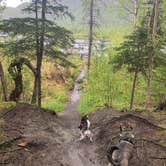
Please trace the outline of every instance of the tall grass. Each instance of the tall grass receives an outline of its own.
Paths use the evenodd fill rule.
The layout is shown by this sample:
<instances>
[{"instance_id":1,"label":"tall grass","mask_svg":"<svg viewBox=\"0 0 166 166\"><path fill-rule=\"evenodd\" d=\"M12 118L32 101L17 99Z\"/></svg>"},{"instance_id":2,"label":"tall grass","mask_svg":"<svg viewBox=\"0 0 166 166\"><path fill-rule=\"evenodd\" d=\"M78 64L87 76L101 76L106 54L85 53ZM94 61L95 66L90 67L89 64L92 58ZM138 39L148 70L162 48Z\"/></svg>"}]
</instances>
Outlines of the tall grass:
<instances>
[{"instance_id":1,"label":"tall grass","mask_svg":"<svg viewBox=\"0 0 166 166\"><path fill-rule=\"evenodd\" d=\"M92 112L99 108L108 107L114 107L118 109L125 107L125 108L129 108L130 98L132 85L133 75L127 72L127 71L124 66L121 70L116 71L114 70L112 62L112 58L117 55L113 55L114 52L109 52L107 54L93 58L92 63L91 69L89 77L88 83L81 97L81 99L78 106L78 110L82 113L87 113ZM140 109L144 108L145 99L146 95L146 78L140 74L137 83L136 87L136 91L134 101L134 108L140 108ZM163 85L161 84L160 86L153 88L154 93L156 90L161 93L163 89ZM157 100L157 97L159 100L159 96L152 95L153 103ZM153 81L153 86L157 84ZM113 54L108 54L111 53Z\"/></svg>"}]
</instances>

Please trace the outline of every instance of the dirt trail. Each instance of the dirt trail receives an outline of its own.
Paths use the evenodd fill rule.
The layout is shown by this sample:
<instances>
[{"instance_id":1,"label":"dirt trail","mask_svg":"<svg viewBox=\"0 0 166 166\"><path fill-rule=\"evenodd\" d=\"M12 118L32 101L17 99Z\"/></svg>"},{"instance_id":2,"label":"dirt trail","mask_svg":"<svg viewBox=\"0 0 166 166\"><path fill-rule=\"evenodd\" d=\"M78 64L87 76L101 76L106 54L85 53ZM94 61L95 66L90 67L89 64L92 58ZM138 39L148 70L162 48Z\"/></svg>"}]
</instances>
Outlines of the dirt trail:
<instances>
[{"instance_id":1,"label":"dirt trail","mask_svg":"<svg viewBox=\"0 0 166 166\"><path fill-rule=\"evenodd\" d=\"M85 74L83 70L79 75L75 82L74 89L71 95L71 100L68 104L65 110L61 113L58 116L61 121L63 121L63 127L64 125L63 131L65 134L67 138L66 148L66 152L67 154L65 155L66 165L75 166L100 166L100 165L97 160L97 153L95 152L97 148L98 147L94 144L96 143L90 143L90 140L78 141L79 137L79 131L77 127L79 123L81 117L77 110L77 105L80 98L79 84L79 80L83 78ZM66 160L66 156L68 156L68 159Z\"/></svg>"},{"instance_id":2,"label":"dirt trail","mask_svg":"<svg viewBox=\"0 0 166 166\"><path fill-rule=\"evenodd\" d=\"M79 137L79 129L77 128L81 117L80 116L77 110L77 105L80 97L79 86L79 80L85 76L83 70L79 75L75 82L73 93L71 95L71 100L68 104L63 112L58 114L58 116L47 110L42 109L38 109L37 107L27 104L18 104L10 109L4 111L0 116L4 118L4 123L3 127L5 139L3 141L5 142L0 142L0 165L11 166L76 166L99 166L99 163L97 161L97 155L95 152L97 148L96 144L92 143L88 140L82 141L83 142L78 141ZM24 147L20 147L17 145L23 142L29 143Z\"/></svg>"},{"instance_id":3,"label":"dirt trail","mask_svg":"<svg viewBox=\"0 0 166 166\"><path fill-rule=\"evenodd\" d=\"M94 142L92 143L88 140L78 141L79 137L79 130L77 127L81 117L77 110L77 105L80 97L79 86L79 81L85 74L82 71L76 80L73 92L71 95L71 100L67 105L65 110L57 115L48 110L38 108L28 104L18 104L14 107L3 111L0 115L0 120L2 117L4 122L2 127L4 138L0 143L0 165L11 166L107 166L108 162L106 156L106 150L109 145L115 145L119 140L119 133L120 135L119 124L129 122L133 127L136 140L134 156L131 161L130 166L157 166L155 165L161 166L166 165L166 160L161 158L165 158L166 150L165 143L166 130L157 126L162 121L156 121L155 118L153 123L144 117L142 117L140 113L123 113L119 111L106 109L99 110L94 113L90 114L90 119L92 123L92 131L94 134ZM23 147L17 145L23 142L29 143Z\"/></svg>"}]
</instances>

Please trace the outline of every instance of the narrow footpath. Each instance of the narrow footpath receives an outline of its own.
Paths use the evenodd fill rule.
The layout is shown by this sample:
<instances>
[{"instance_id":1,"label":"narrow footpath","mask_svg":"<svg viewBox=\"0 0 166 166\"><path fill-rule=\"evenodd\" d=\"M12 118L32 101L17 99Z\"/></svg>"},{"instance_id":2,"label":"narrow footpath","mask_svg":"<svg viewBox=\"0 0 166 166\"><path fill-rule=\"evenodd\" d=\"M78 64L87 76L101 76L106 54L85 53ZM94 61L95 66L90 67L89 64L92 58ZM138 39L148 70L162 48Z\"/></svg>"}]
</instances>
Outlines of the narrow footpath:
<instances>
[{"instance_id":1,"label":"narrow footpath","mask_svg":"<svg viewBox=\"0 0 166 166\"><path fill-rule=\"evenodd\" d=\"M63 126L64 128L63 130L66 136L66 141L67 139L66 146L66 153L65 158L64 160L69 162L65 164L67 165L74 166L100 166L100 165L97 160L97 155L95 152L97 148L95 144L95 142L91 144L89 140L78 141L80 134L79 136L79 131L78 127L81 116L77 110L77 105L79 101L81 93L79 90L79 80L83 78L85 75L84 71L81 71L78 77L75 82L74 87L74 89L71 95L71 100L68 104L65 110L61 113L59 115L60 120L63 122ZM68 156L68 160L66 160L66 156Z\"/></svg>"}]
</instances>

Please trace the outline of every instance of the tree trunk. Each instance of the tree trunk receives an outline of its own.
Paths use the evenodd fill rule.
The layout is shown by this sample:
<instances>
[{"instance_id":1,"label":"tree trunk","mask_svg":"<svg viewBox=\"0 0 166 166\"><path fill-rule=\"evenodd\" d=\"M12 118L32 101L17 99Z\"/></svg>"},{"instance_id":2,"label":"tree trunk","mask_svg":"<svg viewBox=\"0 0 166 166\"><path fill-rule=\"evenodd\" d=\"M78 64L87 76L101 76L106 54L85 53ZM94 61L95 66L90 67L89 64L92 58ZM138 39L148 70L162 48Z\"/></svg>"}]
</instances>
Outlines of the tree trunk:
<instances>
[{"instance_id":1,"label":"tree trunk","mask_svg":"<svg viewBox=\"0 0 166 166\"><path fill-rule=\"evenodd\" d=\"M151 58L149 63L148 74L147 89L146 104L145 110L146 108L146 110L150 110L151 100L151 85L153 73L153 58Z\"/></svg>"},{"instance_id":2,"label":"tree trunk","mask_svg":"<svg viewBox=\"0 0 166 166\"><path fill-rule=\"evenodd\" d=\"M88 67L87 65L88 69L88 75L89 73L91 62L92 47L93 41L93 32L94 18L93 20L94 16L94 0L91 0L90 7L90 14L89 29L89 41L88 56Z\"/></svg>"},{"instance_id":3,"label":"tree trunk","mask_svg":"<svg viewBox=\"0 0 166 166\"><path fill-rule=\"evenodd\" d=\"M42 11L41 15L42 13L41 19L42 17L42 31L40 37L40 43L39 54L37 58L37 75L38 81L37 79L38 83L38 107L41 107L41 72L42 62L44 50L44 40L45 26L45 22L46 6L47 0L43 0L42 3Z\"/></svg>"},{"instance_id":4,"label":"tree trunk","mask_svg":"<svg viewBox=\"0 0 166 166\"><path fill-rule=\"evenodd\" d=\"M38 81L37 75L36 73L34 80L33 94L32 96L31 103L32 104L36 104L37 100L37 96L38 92L37 93L38 89L38 83L37 79Z\"/></svg>"},{"instance_id":5,"label":"tree trunk","mask_svg":"<svg viewBox=\"0 0 166 166\"><path fill-rule=\"evenodd\" d=\"M151 100L151 91L152 93L151 85L153 74L153 67L154 57L154 53L156 45L155 43L156 43L157 27L158 22L159 10L159 0L153 0L153 6L152 19L151 19L153 22L152 33L151 37L152 35L153 51L151 57L150 55L149 64L148 78L147 85L147 89L146 104L146 110L150 110Z\"/></svg>"},{"instance_id":6,"label":"tree trunk","mask_svg":"<svg viewBox=\"0 0 166 166\"><path fill-rule=\"evenodd\" d=\"M39 53L39 24L38 19L39 21L38 16L38 1L36 0L35 3L35 17L36 21L35 19L36 29L35 31L36 35L35 33L36 43L36 57L38 58L40 56ZM35 104L37 103L38 89L38 70L35 76L34 84L33 93L32 97L31 104ZM38 62L38 59L37 60ZM38 67L38 64L37 65Z\"/></svg>"},{"instance_id":7,"label":"tree trunk","mask_svg":"<svg viewBox=\"0 0 166 166\"><path fill-rule=\"evenodd\" d=\"M134 0L134 14L133 19L134 31L135 29L137 24L138 10L139 9L138 6L138 0Z\"/></svg>"},{"instance_id":8,"label":"tree trunk","mask_svg":"<svg viewBox=\"0 0 166 166\"><path fill-rule=\"evenodd\" d=\"M0 74L2 86L3 91L4 101L7 101L7 90L6 83L4 75L3 67L0 61Z\"/></svg>"},{"instance_id":9,"label":"tree trunk","mask_svg":"<svg viewBox=\"0 0 166 166\"><path fill-rule=\"evenodd\" d=\"M28 59L24 58L21 58L14 60L10 65L8 70L13 79L15 83L15 87L13 91L11 92L10 97L9 96L10 101L14 101L18 102L18 101L23 90L22 74L22 65L25 64L33 73L35 77L36 73L36 69L33 66Z\"/></svg>"},{"instance_id":10,"label":"tree trunk","mask_svg":"<svg viewBox=\"0 0 166 166\"><path fill-rule=\"evenodd\" d=\"M12 91L10 95L9 100L12 101L18 102L18 101L23 90L22 75L21 71L22 69L22 64L16 61L17 62L13 61L15 62L11 63L8 70L14 81L15 85L15 87Z\"/></svg>"},{"instance_id":11,"label":"tree trunk","mask_svg":"<svg viewBox=\"0 0 166 166\"><path fill-rule=\"evenodd\" d=\"M138 75L138 73L139 72L135 71L133 82L133 85L131 95L130 106L130 110L132 110L133 106L134 97L136 84L137 79Z\"/></svg>"}]
</instances>

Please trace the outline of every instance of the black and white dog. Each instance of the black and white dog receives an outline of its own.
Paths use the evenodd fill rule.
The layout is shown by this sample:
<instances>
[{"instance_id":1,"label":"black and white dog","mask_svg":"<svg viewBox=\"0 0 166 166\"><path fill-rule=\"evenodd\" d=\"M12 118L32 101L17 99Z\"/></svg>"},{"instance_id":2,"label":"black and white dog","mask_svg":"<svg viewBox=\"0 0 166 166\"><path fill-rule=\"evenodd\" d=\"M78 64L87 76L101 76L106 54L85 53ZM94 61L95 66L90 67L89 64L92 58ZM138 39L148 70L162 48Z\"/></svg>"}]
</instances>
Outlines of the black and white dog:
<instances>
[{"instance_id":1,"label":"black and white dog","mask_svg":"<svg viewBox=\"0 0 166 166\"><path fill-rule=\"evenodd\" d=\"M90 126L91 124L87 115L86 115L82 117L81 120L80 124L78 128L80 129L80 133L81 135L79 140L81 141L82 140L86 138L86 137L90 139L91 142L93 142L93 138L92 140L93 135L90 129Z\"/></svg>"},{"instance_id":2,"label":"black and white dog","mask_svg":"<svg viewBox=\"0 0 166 166\"><path fill-rule=\"evenodd\" d=\"M129 165L129 161L132 157L134 148L134 134L132 132L132 127L130 126L126 127L128 128L127 131L125 126L120 126L120 139L118 144L114 146L109 147L107 151L107 156L109 163L109 165L107 166L127 166Z\"/></svg>"}]
</instances>

